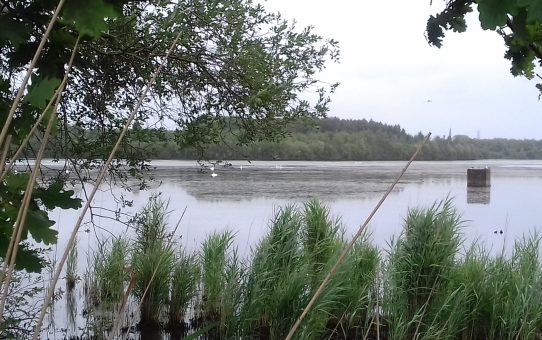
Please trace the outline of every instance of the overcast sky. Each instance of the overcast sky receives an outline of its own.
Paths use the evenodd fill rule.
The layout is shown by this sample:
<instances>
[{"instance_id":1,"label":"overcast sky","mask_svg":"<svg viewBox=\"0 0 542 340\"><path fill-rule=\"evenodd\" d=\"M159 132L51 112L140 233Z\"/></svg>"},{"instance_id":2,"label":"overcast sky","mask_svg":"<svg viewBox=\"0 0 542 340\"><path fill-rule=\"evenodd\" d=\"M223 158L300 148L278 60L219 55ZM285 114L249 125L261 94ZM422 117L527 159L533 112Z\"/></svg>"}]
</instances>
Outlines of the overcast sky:
<instances>
[{"instance_id":1,"label":"overcast sky","mask_svg":"<svg viewBox=\"0 0 542 340\"><path fill-rule=\"evenodd\" d=\"M423 36L428 15L438 12L443 0L434 0L431 7L428 0L355 1L351 0L268 0L262 2L271 12L280 12L287 19L296 19L300 26L313 25L320 36L337 39L341 49L341 63L331 64L321 76L322 80L341 83L334 96L329 115L344 118L365 118L392 124L399 124L411 133L432 131L434 135L447 135L450 128L453 135L462 134L476 137L479 131L481 138L503 137L508 138L531 138L542 139L542 102L538 102L538 92L534 82L521 77L515 78L509 72L510 62L502 57L505 50L501 38L494 32L481 30L477 18L477 13L471 13L468 18L469 27L466 33L459 34L448 32L441 49L429 46Z\"/></svg>"}]
</instances>

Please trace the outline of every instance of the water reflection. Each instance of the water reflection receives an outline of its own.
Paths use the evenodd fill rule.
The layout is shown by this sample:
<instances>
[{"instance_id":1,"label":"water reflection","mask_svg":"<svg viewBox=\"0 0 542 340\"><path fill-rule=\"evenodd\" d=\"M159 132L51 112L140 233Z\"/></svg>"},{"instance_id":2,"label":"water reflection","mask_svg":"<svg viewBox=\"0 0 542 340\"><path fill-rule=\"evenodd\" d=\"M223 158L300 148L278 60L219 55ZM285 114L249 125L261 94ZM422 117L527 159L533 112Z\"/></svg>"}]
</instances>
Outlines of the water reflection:
<instances>
[{"instance_id":1,"label":"water reflection","mask_svg":"<svg viewBox=\"0 0 542 340\"><path fill-rule=\"evenodd\" d=\"M74 289L68 289L66 293L66 310L68 323L67 324L67 338L70 339L77 336L77 303L76 294Z\"/></svg>"},{"instance_id":2,"label":"water reflection","mask_svg":"<svg viewBox=\"0 0 542 340\"><path fill-rule=\"evenodd\" d=\"M284 163L278 168L274 162L257 162L240 170L240 162L227 169L215 168L216 177L199 172L195 162L158 162L153 174L157 181L150 191L136 191L125 193L114 188L114 193L134 202L133 208L126 208L126 212L134 213L145 204L152 193L161 192L164 198L170 199L170 224L175 225L183 211L187 209L178 230L182 245L189 251L198 250L206 236L214 231L231 230L236 234L235 243L241 257L249 257L255 243L264 236L275 208L293 203L299 204L312 197L320 198L328 205L334 217L340 217L349 236L354 234L402 168L405 162L362 162L338 163L310 162ZM513 161L491 163L493 171L492 188L467 188L465 169L472 166L473 162L416 162L371 221L369 231L375 244L386 250L391 237L400 233L408 209L414 207L426 207L447 197L452 197L456 208L466 222L463 230L467 244L475 240L497 252L512 247L515 239L528 233L542 221L542 210L538 207L542 197L542 163L524 164ZM69 235L70 227L77 218L77 211L59 211L52 219L60 222L58 249L62 249ZM96 223L107 229L105 236L124 234L132 237L131 230L109 219L96 217ZM113 199L109 190L98 193L95 204L115 210L118 202ZM96 246L96 234L83 234L78 245L83 253ZM71 325L73 314L57 313L59 325ZM158 338L157 334L141 334L141 338ZM82 268L87 264L83 255L79 260ZM135 337L135 330L130 330L126 337ZM56 306L69 309L68 302ZM84 322L79 312L79 326ZM99 321L92 319L92 323L95 327ZM106 216L108 211L96 211ZM123 325L134 324L125 320Z\"/></svg>"},{"instance_id":3,"label":"water reflection","mask_svg":"<svg viewBox=\"0 0 542 340\"><path fill-rule=\"evenodd\" d=\"M133 208L123 208L125 212L134 213L145 204L151 194L161 192L164 198L170 199L171 223L175 225L183 211L187 209L178 232L189 250L198 249L205 236L214 231L229 229L237 233L236 240L242 254L248 256L252 245L265 234L269 220L277 207L293 203L301 203L310 198L318 198L327 204L335 216L340 216L347 230L354 233L403 167L405 162L282 162L280 167L276 167L277 162L253 162L250 167L240 161L227 168L214 168L218 175L215 179L208 173L201 173L196 162L158 161L152 173L156 180L150 191L124 193L119 190L112 190L116 194L134 202ZM370 224L375 244L385 247L391 236L399 234L406 211L412 207L425 207L447 197L452 197L457 210L461 213L469 228L464 229L468 239L486 239L496 227L508 224L514 227L510 239L530 231L542 220L542 210L534 207L542 200L542 191L535 189L542 186L542 161L483 161L483 166L492 166L492 188L466 188L466 169L472 166L482 165L475 162L418 162L413 164ZM113 215L108 218L96 218L96 222L107 230L107 236L127 231L124 225L115 224ZM95 200L97 206L109 207L113 210L120 208L109 192L103 191ZM70 220L76 220L76 214L71 211L61 211L62 216L53 216L53 220L61 221L65 225L70 225ZM63 245L67 232L60 229L59 248ZM89 232L87 243L92 246L94 238ZM105 210L97 212L104 216L111 213ZM495 240L487 239L490 245Z\"/></svg>"},{"instance_id":4,"label":"water reflection","mask_svg":"<svg viewBox=\"0 0 542 340\"><path fill-rule=\"evenodd\" d=\"M483 204L487 205L490 204L491 196L491 187L467 187L467 204Z\"/></svg>"},{"instance_id":5,"label":"water reflection","mask_svg":"<svg viewBox=\"0 0 542 340\"><path fill-rule=\"evenodd\" d=\"M288 165L277 167L266 163L241 169L240 167L218 168L214 170L219 175L213 178L207 173L203 173L193 166L174 167L160 166L154 169L154 174L161 184L176 185L198 200L215 202L228 201L239 201L266 198L290 200L305 200L316 197L325 200L346 199L363 199L371 197L386 190L396 177L400 170L399 164L391 164L387 166L375 167L357 166L341 164L317 164L306 161L304 164ZM405 185L423 182L423 177L418 171L406 175L396 187L396 191L401 191ZM440 175L432 174L430 178L441 179Z\"/></svg>"}]
</instances>

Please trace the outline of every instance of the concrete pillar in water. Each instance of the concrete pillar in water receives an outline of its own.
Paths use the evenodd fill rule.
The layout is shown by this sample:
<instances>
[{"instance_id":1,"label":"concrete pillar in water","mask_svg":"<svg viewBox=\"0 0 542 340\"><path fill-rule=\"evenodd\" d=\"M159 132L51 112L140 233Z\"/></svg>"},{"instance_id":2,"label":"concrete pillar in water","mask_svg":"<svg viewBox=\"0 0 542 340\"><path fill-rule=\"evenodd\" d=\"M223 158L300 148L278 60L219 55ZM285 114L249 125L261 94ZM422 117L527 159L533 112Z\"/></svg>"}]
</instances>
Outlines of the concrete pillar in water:
<instances>
[{"instance_id":1,"label":"concrete pillar in water","mask_svg":"<svg viewBox=\"0 0 542 340\"><path fill-rule=\"evenodd\" d=\"M491 186L491 172L489 167L481 168L476 168L472 167L472 168L467 169L467 187L487 187Z\"/></svg>"}]
</instances>

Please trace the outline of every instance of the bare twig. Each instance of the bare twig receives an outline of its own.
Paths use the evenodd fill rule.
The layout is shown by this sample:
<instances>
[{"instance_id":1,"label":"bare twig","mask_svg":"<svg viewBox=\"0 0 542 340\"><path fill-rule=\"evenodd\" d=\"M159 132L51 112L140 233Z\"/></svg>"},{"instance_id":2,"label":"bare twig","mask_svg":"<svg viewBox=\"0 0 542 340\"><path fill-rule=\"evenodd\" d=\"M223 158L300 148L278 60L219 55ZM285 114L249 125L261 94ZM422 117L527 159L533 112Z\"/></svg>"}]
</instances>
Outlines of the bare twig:
<instances>
[{"instance_id":1,"label":"bare twig","mask_svg":"<svg viewBox=\"0 0 542 340\"><path fill-rule=\"evenodd\" d=\"M37 175L40 170L41 161L45 152L45 148L53 126L56 121L56 111L61 99L61 94L67 82L63 81L55 94L54 101L53 113L50 118L39 150L23 198L22 203L17 216L6 255L2 271L5 276L2 280L0 286L3 290L0 300L0 314L2 316L7 298L15 264L19 244L25 224L34 185ZM79 37L76 42L69 61L65 79L67 79L67 75L72 67L79 42ZM53 99L52 98L48 105L49 107ZM9 262L9 267L5 270ZM5 164L2 161L1 165Z\"/></svg>"},{"instance_id":2,"label":"bare twig","mask_svg":"<svg viewBox=\"0 0 542 340\"><path fill-rule=\"evenodd\" d=\"M17 217L3 265L2 271L0 274L0 292L4 282L4 275L12 270L7 270L8 263L15 263L18 244L20 240L20 235L24 224L25 216L21 224L22 213L26 214L28 207L24 208L24 203L28 196L32 195L33 184L40 168L41 158L43 154L40 158L36 158L35 165L32 174L34 180L30 180L27 185L27 189L23 198L23 203ZM65 75L63 80L36 123L17 151L10 164L5 170L0 177L0 182L4 179L18 156L17 155L21 152L31 136L37 128L38 125L44 117L48 109L54 104L53 115L49 121L48 128L50 133L49 125L53 123L57 108L61 98L61 94L66 85L68 76L73 64L80 39L80 37L78 37L73 48ZM3 313L5 299L0 300L0 317ZM48 137L48 133L46 130L46 135L41 148L45 148ZM9 278L6 282L5 293L9 288L9 283L11 280L11 273ZM5 164L5 158L7 151L2 156L2 160L0 164ZM6 141L7 147L9 147L10 135ZM27 199L29 203L30 198Z\"/></svg>"},{"instance_id":3,"label":"bare twig","mask_svg":"<svg viewBox=\"0 0 542 340\"><path fill-rule=\"evenodd\" d=\"M402 177L421 149L431 136L430 132L418 147L412 156L396 179L390 186L381 199L377 204L371 213L360 227L355 235L343 250L336 262L322 282L321 284L295 323L290 330L285 340L291 340L303 320L309 312L322 293L324 289L335 274L342 263L359 238L364 232L367 226L380 207Z\"/></svg>"},{"instance_id":4,"label":"bare twig","mask_svg":"<svg viewBox=\"0 0 542 340\"><path fill-rule=\"evenodd\" d=\"M37 340L39 337L44 318L48 307L53 297L56 284L61 274L64 265L68 256L70 248L73 244L79 229L97 191L102 181L106 175L116 153L134 119L148 92L161 72L170 55L174 49L181 36L182 32L179 32L172 43L166 55L157 68L150 79L142 90L138 101L132 110L123 129L120 134L111 152L100 173L85 205L82 209L78 219L73 229L63 254L57 266L55 273L44 302L34 331L32 339Z\"/></svg>"},{"instance_id":5,"label":"bare twig","mask_svg":"<svg viewBox=\"0 0 542 340\"><path fill-rule=\"evenodd\" d=\"M113 322L113 328L110 334L110 339L115 339L117 333L120 326L120 322L122 315L124 312L129 296L135 285L137 277L136 272L132 271L131 278L128 286L123 296L123 299L119 308L119 310Z\"/></svg>"},{"instance_id":6,"label":"bare twig","mask_svg":"<svg viewBox=\"0 0 542 340\"><path fill-rule=\"evenodd\" d=\"M32 172L25 191L20 209L14 227L15 239L12 244L11 253L6 254L6 259L9 258L9 266L5 275L4 282L2 282L3 291L0 300L0 315L3 315L5 304L8 294L13 274L19 244L26 220L34 186L47 143L48 138L52 129L53 125L56 120L56 116L54 115L50 117L44 136L44 140L39 149ZM57 97L57 101L55 104L55 111L58 104L60 97ZM4 261L4 266L5 266L8 261Z\"/></svg>"},{"instance_id":7,"label":"bare twig","mask_svg":"<svg viewBox=\"0 0 542 340\"><path fill-rule=\"evenodd\" d=\"M37 49L29 66L12 105L9 112L3 127L0 133L0 146L2 146L4 142L10 125L16 110L20 102L29 79L35 66L48 39L50 33L57 19L61 9L65 2L65 0L59 0L58 4L45 32L42 37ZM4 164L0 162L0 173L4 172L3 171Z\"/></svg>"}]
</instances>

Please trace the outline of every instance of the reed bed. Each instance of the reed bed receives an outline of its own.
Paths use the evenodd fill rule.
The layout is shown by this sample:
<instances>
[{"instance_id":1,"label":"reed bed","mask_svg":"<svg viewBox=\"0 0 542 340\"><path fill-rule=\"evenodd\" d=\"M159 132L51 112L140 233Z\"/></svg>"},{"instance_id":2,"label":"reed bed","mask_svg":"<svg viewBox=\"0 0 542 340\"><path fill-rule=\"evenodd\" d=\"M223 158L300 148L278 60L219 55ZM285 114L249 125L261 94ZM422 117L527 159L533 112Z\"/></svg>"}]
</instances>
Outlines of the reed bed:
<instances>
[{"instance_id":1,"label":"reed bed","mask_svg":"<svg viewBox=\"0 0 542 340\"><path fill-rule=\"evenodd\" d=\"M185 320L187 318L191 304L197 296L199 284L201 276L201 268L197 254L188 254L185 250L181 249L175 259L173 265L173 270L171 274L171 286L169 314L169 328L184 331L187 327Z\"/></svg>"},{"instance_id":2,"label":"reed bed","mask_svg":"<svg viewBox=\"0 0 542 340\"><path fill-rule=\"evenodd\" d=\"M170 274L173 270L174 258L172 243L167 241L169 236L166 221L168 204L154 195L136 219L136 239L134 243L134 253L132 259L132 268L137 279L135 284L134 295L140 302L140 321L142 325L151 326L159 325L166 311L164 307L169 297Z\"/></svg>"},{"instance_id":3,"label":"reed bed","mask_svg":"<svg viewBox=\"0 0 542 340\"><path fill-rule=\"evenodd\" d=\"M104 305L108 307L114 306L120 302L122 298L125 282L128 277L127 270L130 253L129 245L128 241L122 238L114 238L110 240L105 240L99 243L98 247L91 257L91 264L87 272L86 277L85 293L90 307L95 306Z\"/></svg>"},{"instance_id":4,"label":"reed bed","mask_svg":"<svg viewBox=\"0 0 542 340\"><path fill-rule=\"evenodd\" d=\"M404 220L403 231L392 243L386 252L379 251L366 236L358 241L301 325L295 337L299 339L539 339L542 334L542 269L539 252L540 235L534 234L517 241L511 254L489 255L482 245L465 246L462 234L462 221L451 200L445 200L427 208L411 209ZM118 292L127 286L129 276L126 267L130 264L137 280L131 298L139 302L139 326L141 330L168 331L175 338L189 336L207 339L280 339L284 338L346 245L345 232L340 220L331 216L328 208L315 199L300 206L293 205L277 208L269 224L267 233L254 247L246 259L240 258L234 244L235 236L231 231L209 234L198 251L190 253L180 244L170 241L172 236L167 224L167 203L155 196L134 222L139 232L135 240L112 240L120 243L101 251L104 263L109 263L122 274L113 291ZM121 295L111 294L112 286L104 285L97 290L102 292L100 302L119 300ZM100 265L94 271L106 271Z\"/></svg>"}]
</instances>

